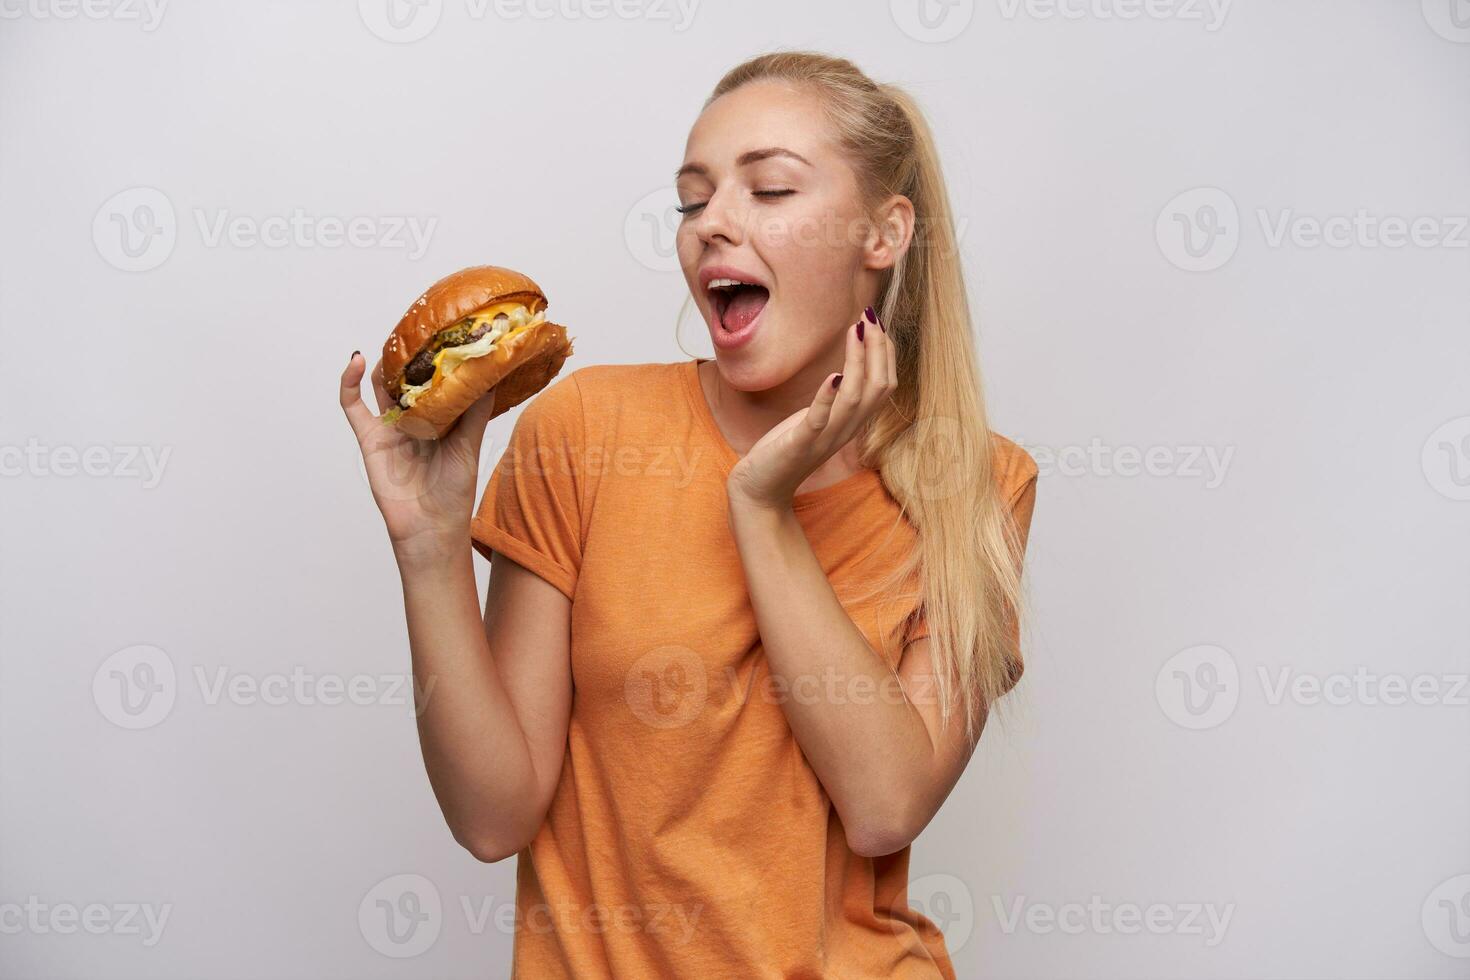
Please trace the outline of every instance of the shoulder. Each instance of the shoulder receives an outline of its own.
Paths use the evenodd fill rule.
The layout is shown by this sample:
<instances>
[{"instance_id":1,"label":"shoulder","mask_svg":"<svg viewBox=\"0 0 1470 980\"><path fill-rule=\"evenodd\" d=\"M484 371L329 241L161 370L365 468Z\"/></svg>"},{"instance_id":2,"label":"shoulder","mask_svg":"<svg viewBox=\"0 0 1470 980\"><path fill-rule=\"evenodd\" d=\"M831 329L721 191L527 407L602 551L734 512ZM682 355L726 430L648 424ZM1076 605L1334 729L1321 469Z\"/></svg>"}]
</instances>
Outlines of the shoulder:
<instances>
[{"instance_id":1,"label":"shoulder","mask_svg":"<svg viewBox=\"0 0 1470 980\"><path fill-rule=\"evenodd\" d=\"M678 394L677 387L681 382L679 371L684 366L680 363L645 362L628 364L590 364L581 366L559 379L553 387L564 384L574 388L589 419L604 419L645 406L653 408L666 404L670 398Z\"/></svg>"},{"instance_id":2,"label":"shoulder","mask_svg":"<svg viewBox=\"0 0 1470 980\"><path fill-rule=\"evenodd\" d=\"M992 430L990 434L991 438L993 465L997 485L1001 488L1003 498L1008 502L1014 501L1028 485L1034 483L1038 476L1039 467L1029 452L1016 442Z\"/></svg>"}]
</instances>

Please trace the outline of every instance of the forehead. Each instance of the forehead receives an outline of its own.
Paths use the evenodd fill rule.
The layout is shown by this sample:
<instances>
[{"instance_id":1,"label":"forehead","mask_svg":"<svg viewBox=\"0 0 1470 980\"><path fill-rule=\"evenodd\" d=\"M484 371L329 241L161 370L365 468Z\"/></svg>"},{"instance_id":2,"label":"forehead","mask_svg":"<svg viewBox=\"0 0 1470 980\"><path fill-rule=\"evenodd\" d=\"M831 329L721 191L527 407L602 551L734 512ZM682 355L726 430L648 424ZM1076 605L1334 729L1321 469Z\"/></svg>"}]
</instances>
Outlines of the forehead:
<instances>
[{"instance_id":1,"label":"forehead","mask_svg":"<svg viewBox=\"0 0 1470 980\"><path fill-rule=\"evenodd\" d=\"M753 148L779 146L795 151L817 166L830 159L833 154L828 121L824 115L819 97L812 90L774 81L759 81L747 84L718 98L703 111L691 129L684 154L684 163L697 162L718 170L730 169L739 153Z\"/></svg>"}]
</instances>

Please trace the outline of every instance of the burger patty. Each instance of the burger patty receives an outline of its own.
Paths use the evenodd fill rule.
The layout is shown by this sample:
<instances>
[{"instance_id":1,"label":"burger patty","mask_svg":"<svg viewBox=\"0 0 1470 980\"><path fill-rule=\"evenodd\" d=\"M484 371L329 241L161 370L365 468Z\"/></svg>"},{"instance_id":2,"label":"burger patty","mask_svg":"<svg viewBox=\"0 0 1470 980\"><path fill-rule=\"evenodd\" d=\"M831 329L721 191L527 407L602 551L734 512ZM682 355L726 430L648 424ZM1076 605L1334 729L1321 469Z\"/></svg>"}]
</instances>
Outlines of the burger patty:
<instances>
[{"instance_id":1,"label":"burger patty","mask_svg":"<svg viewBox=\"0 0 1470 980\"><path fill-rule=\"evenodd\" d=\"M507 318L506 314L500 313L492 320L483 322L479 327L472 328L473 317L468 318L436 335L432 341L410 361L404 372L404 383L418 386L427 382L434 376L434 358L441 349L472 343L494 327L497 322Z\"/></svg>"}]
</instances>

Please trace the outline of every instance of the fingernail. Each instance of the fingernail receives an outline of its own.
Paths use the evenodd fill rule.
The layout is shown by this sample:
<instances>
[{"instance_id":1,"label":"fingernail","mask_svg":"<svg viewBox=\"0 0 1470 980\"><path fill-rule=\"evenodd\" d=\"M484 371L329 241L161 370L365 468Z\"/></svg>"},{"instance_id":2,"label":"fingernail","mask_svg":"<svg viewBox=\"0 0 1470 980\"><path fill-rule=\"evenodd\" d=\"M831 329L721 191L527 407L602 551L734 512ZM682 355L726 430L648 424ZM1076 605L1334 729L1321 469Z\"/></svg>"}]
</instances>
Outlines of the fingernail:
<instances>
[{"instance_id":1,"label":"fingernail","mask_svg":"<svg viewBox=\"0 0 1470 980\"><path fill-rule=\"evenodd\" d=\"M355 359L360 353L360 350L355 350L349 360Z\"/></svg>"},{"instance_id":2,"label":"fingernail","mask_svg":"<svg viewBox=\"0 0 1470 980\"><path fill-rule=\"evenodd\" d=\"M870 323L878 323L874 309L870 306L866 306L864 312L864 314Z\"/></svg>"},{"instance_id":3,"label":"fingernail","mask_svg":"<svg viewBox=\"0 0 1470 980\"><path fill-rule=\"evenodd\" d=\"M864 338L864 322L860 319L857 323L857 336L861 342Z\"/></svg>"},{"instance_id":4,"label":"fingernail","mask_svg":"<svg viewBox=\"0 0 1470 980\"><path fill-rule=\"evenodd\" d=\"M839 387L842 379L843 375L840 373L833 377L832 386L834 389Z\"/></svg>"}]
</instances>

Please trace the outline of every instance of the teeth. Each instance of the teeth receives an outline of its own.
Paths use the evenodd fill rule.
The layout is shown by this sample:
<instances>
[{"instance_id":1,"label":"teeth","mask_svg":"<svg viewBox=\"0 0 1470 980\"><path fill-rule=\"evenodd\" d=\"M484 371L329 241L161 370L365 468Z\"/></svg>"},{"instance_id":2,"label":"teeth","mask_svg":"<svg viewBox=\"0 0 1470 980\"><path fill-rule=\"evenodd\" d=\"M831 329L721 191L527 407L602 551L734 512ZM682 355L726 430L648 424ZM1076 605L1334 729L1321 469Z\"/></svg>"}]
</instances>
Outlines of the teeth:
<instances>
[{"instance_id":1,"label":"teeth","mask_svg":"<svg viewBox=\"0 0 1470 980\"><path fill-rule=\"evenodd\" d=\"M742 285L758 285L756 284L728 278L715 279L710 282L708 288L711 289L722 289Z\"/></svg>"}]
</instances>

